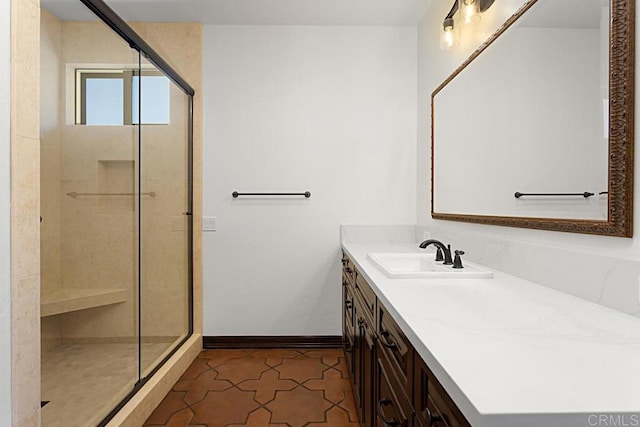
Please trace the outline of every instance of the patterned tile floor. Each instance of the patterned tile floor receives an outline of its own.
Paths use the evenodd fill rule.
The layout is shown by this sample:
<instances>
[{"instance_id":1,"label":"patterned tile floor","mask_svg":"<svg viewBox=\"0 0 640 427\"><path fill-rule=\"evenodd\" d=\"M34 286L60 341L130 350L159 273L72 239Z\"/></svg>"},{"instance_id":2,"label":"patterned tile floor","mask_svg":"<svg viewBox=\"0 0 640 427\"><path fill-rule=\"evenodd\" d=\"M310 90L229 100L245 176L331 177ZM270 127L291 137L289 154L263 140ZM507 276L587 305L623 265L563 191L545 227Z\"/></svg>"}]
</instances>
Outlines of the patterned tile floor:
<instances>
[{"instance_id":1,"label":"patterned tile floor","mask_svg":"<svg viewBox=\"0 0 640 427\"><path fill-rule=\"evenodd\" d=\"M355 427L359 426L350 383L342 349L247 349L243 350L206 350L202 352L144 424L149 427L167 426L230 427L250 426L255 427Z\"/></svg>"}]
</instances>

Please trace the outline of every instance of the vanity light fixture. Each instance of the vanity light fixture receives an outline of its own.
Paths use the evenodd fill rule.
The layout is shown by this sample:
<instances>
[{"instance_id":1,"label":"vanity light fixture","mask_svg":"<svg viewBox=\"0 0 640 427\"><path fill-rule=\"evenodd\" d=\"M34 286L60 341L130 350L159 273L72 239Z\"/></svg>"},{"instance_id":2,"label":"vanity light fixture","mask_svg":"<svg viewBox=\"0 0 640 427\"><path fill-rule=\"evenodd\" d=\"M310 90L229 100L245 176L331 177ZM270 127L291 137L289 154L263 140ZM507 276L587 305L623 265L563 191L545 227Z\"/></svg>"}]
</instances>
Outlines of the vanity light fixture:
<instances>
[{"instance_id":1,"label":"vanity light fixture","mask_svg":"<svg viewBox=\"0 0 640 427\"><path fill-rule=\"evenodd\" d=\"M454 17L459 7L458 0L454 0L453 6L448 14L445 18L443 22L443 32L440 39L440 48L443 50L450 50L453 46L458 44L458 30L455 25Z\"/></svg>"},{"instance_id":2,"label":"vanity light fixture","mask_svg":"<svg viewBox=\"0 0 640 427\"><path fill-rule=\"evenodd\" d=\"M480 14L484 12L491 7L495 0L454 0L451 9L443 21L443 33L440 40L440 49L447 50L458 44L459 40L459 31L456 27L457 20L455 16L460 9L462 15L460 19L463 24L467 25L477 23L480 19Z\"/></svg>"}]
</instances>

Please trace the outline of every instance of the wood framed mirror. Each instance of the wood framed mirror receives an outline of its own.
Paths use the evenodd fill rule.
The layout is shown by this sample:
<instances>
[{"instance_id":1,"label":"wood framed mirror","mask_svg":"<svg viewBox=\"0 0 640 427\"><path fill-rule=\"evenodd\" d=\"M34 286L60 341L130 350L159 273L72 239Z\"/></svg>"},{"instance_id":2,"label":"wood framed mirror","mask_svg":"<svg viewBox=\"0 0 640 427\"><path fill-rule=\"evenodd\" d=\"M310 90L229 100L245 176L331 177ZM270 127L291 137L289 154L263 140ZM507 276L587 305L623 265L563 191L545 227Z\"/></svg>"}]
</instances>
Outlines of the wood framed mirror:
<instances>
[{"instance_id":1,"label":"wood framed mirror","mask_svg":"<svg viewBox=\"0 0 640 427\"><path fill-rule=\"evenodd\" d=\"M635 29L635 0L529 0L431 94L432 111L431 214L434 219L588 234L633 237L633 220Z\"/></svg>"}]
</instances>

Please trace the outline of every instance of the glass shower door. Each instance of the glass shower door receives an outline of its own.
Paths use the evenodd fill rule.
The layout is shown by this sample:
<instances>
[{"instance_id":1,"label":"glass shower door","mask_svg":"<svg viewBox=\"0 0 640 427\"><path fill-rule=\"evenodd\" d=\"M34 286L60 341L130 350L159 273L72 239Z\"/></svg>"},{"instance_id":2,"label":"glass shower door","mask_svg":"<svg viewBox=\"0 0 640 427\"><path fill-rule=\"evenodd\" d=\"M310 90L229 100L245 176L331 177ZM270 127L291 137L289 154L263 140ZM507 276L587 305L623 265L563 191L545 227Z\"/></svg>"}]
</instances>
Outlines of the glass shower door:
<instances>
[{"instance_id":1,"label":"glass shower door","mask_svg":"<svg viewBox=\"0 0 640 427\"><path fill-rule=\"evenodd\" d=\"M101 21L66 22L43 10L41 35L42 55L41 83L46 93L41 104L41 203L42 209L41 258L42 402L42 425L47 426L97 426L133 389L140 379L138 266L139 234L139 125L127 120L138 95L132 91L131 76L138 72L140 55Z\"/></svg>"},{"instance_id":2,"label":"glass shower door","mask_svg":"<svg viewBox=\"0 0 640 427\"><path fill-rule=\"evenodd\" d=\"M41 194L42 222L41 227L42 422L43 426L78 426L105 425L115 413L115 409L138 391L149 377L192 332L191 284L192 220L191 180L192 88L101 0L83 1L101 20L88 16L83 22L61 20L43 8L41 26ZM162 65L179 86L143 57Z\"/></svg>"},{"instance_id":3,"label":"glass shower door","mask_svg":"<svg viewBox=\"0 0 640 427\"><path fill-rule=\"evenodd\" d=\"M140 295L141 299L140 328L142 376L146 376L188 336L190 327L189 288L189 237L190 229L189 202L189 106L190 98L166 76L151 64L143 63L140 75L134 78L134 88L140 92L140 104L134 107L135 120L140 124L140 151L141 155L140 184L141 199L140 212L141 233L140 238Z\"/></svg>"}]
</instances>

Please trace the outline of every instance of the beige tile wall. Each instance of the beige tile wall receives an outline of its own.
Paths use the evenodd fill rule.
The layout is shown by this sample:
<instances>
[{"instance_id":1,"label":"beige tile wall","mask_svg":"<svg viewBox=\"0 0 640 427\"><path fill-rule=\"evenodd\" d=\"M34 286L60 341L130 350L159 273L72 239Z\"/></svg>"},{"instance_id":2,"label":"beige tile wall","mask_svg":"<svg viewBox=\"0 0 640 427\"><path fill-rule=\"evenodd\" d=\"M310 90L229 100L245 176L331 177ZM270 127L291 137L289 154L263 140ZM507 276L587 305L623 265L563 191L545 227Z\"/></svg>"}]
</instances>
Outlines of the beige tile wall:
<instances>
[{"instance_id":1,"label":"beige tile wall","mask_svg":"<svg viewBox=\"0 0 640 427\"><path fill-rule=\"evenodd\" d=\"M40 104L40 180L41 214L43 221L40 226L41 240L41 292L58 289L61 283L60 250L60 135L61 105L59 101L62 95L61 57L61 21L44 9L41 9L40 42L40 92L42 100ZM59 317L42 318L41 327L41 339L42 351L46 352L61 343L62 331Z\"/></svg>"},{"instance_id":2,"label":"beige tile wall","mask_svg":"<svg viewBox=\"0 0 640 427\"><path fill-rule=\"evenodd\" d=\"M40 321L39 308L40 286L40 236L39 226L40 204L39 83L39 52L40 8L38 0L11 0L11 85L12 89L11 100L11 207L12 319L12 421L14 426L37 426L39 422L40 392Z\"/></svg>"},{"instance_id":3,"label":"beige tile wall","mask_svg":"<svg viewBox=\"0 0 640 427\"><path fill-rule=\"evenodd\" d=\"M45 220L41 225L41 239L42 261L41 265L42 287L58 288L60 283L60 197L60 105L57 101L61 99L62 93L60 72L61 68L61 21L44 9L41 9L40 66L40 92L42 100L40 104L40 133L41 163L40 167L42 216Z\"/></svg>"},{"instance_id":4,"label":"beige tile wall","mask_svg":"<svg viewBox=\"0 0 640 427\"><path fill-rule=\"evenodd\" d=\"M132 27L164 58L180 73L195 90L194 103L194 136L193 141L194 173L194 202L193 219L194 233L193 237L194 293L194 333L202 334L202 241L201 237L202 221L202 107L202 79L203 57L202 25L193 23L131 23Z\"/></svg>"},{"instance_id":5,"label":"beige tile wall","mask_svg":"<svg viewBox=\"0 0 640 427\"><path fill-rule=\"evenodd\" d=\"M64 338L90 338L133 337L137 329L135 318L137 295L134 285L137 272L137 212L105 212L101 207L105 201L99 198L72 198L65 195L70 192L100 192L99 163L106 161L136 160L137 156L137 130L133 127L85 127L71 125L73 117L66 117L61 126L61 187L59 192L61 211L61 286L69 288L122 288L131 291L126 303L64 315L62 319ZM147 336L181 336L186 330L187 296L185 286L187 278L185 197L187 118L186 96L176 86L171 89L171 126L142 126L142 192L155 191L156 197L144 197L142 203L142 335ZM62 27L62 64L134 65L138 56L107 27L100 23L63 22ZM164 48L162 53L170 63L186 64L186 69L197 68L192 75L201 80L201 33L199 24L139 24L135 26L144 36L153 35L155 43ZM194 85L198 83L185 74L185 78Z\"/></svg>"},{"instance_id":6,"label":"beige tile wall","mask_svg":"<svg viewBox=\"0 0 640 427\"><path fill-rule=\"evenodd\" d=\"M82 229L74 235L90 237L73 242L76 249L65 252L65 244L71 248L71 242L65 242L65 215L75 214L72 219L82 224L81 205L70 205L66 209L64 204L72 201L64 197L67 192L95 188L96 182L88 173L87 160L110 159L132 159L136 153L112 143L115 140L132 140L138 136L134 134L118 134L117 129L106 130L102 136L92 136L89 141L81 134L82 130L67 125L68 121L63 106L59 106L57 120L60 125L57 130L49 126L49 121L43 121L43 159L47 158L47 165L43 165L42 173L56 181L55 176L59 173L58 183L51 182L43 176L42 185L58 196L57 200L47 199L48 195L43 195L42 201L49 206L46 220L52 225L58 220L60 225L43 231L43 257L48 258L42 268L43 286L65 286L69 283L88 283L83 279L86 271L65 271L65 256L87 256L81 252L90 246L96 236L95 227L92 234ZM200 93L202 86L202 27L198 24L153 24L143 23L132 26L170 63L178 70L195 89L197 94L194 101L194 273L194 324L196 335L202 331L201 244L200 234L201 224L201 183L202 105ZM31 233L32 240L15 241L13 248L15 273L25 275L22 289L26 294L14 295L15 300L27 303L24 308L31 315L21 323L20 331L37 330L40 268L37 264L39 244L37 223L29 216L40 212L38 196L39 171L38 130L25 116L15 129L35 129L33 134L22 136L37 144L25 145L15 153L31 164L30 168L21 168L20 174L36 179L30 181L31 200L26 200L24 220L14 213L16 236L26 236ZM129 64L132 58L130 49L123 55L121 40L106 35L106 31L97 24L79 23L61 23L59 31L60 37L60 66L68 59L83 62L91 62ZM113 336L115 330L125 336L131 334L132 328L131 322L133 306L132 301L130 304L87 310L73 314L52 317L43 323L44 336L56 338L57 334L74 337ZM142 321L154 326L144 330L147 335L159 334L166 335L170 317L166 314L178 311L174 302L177 298L186 304L186 295L179 294L184 290L167 286L161 286L159 282L172 274L160 266L155 275L151 275L146 287L151 298L147 300L150 316ZM23 358L21 370L32 374L32 380L14 386L14 392L19 402L16 406L18 425L36 425L37 421L39 396L39 351L30 351L30 358ZM176 253L183 253L180 225L178 218L165 218L158 222L149 221L151 231L160 227L168 228L170 232L158 241L151 240L147 242L152 249L148 255L159 264L165 259L174 258ZM104 261L103 266L125 264L131 267L132 259L117 239L128 235L132 229L125 227L109 245L109 252L101 254L103 259L96 261L96 254L89 265L95 267ZM161 399L173 382L159 379L151 386L152 393L148 389L127 407L144 419L153 408L149 406L148 396L153 396L153 404ZM147 171L149 188L169 188L167 195L175 194L185 183L152 167ZM28 32L32 40L25 36L22 43L30 42L19 50L25 57L38 58L38 33L32 29ZM194 350L175 357L178 370L187 365L196 354L201 340L196 336ZM47 37L58 39L58 25L50 14L43 12L43 22L47 23ZM109 152L96 153L86 149L86 143L98 143L101 139L108 142ZM174 201L169 197L160 196L153 200L158 212ZM154 167L171 158L166 151L152 152L147 155L156 156ZM38 11L25 6L38 6L37 0L12 0L23 9ZM32 333L25 336L23 348L33 350L36 344ZM74 144L84 144L84 152L87 158L77 158L73 152ZM13 20L27 26L26 22L39 22L38 15L32 15L30 20L23 18ZM170 241L173 233L174 252L156 243ZM172 137L173 141L184 135L186 129L177 127L176 132ZM143 134L143 143L155 137L152 129ZM105 220L96 230L109 229L109 219ZM55 43L46 45L47 53L55 53ZM132 272L123 272L120 277L130 281ZM53 118L55 109L48 104L45 108ZM145 404L143 411L133 409L137 403ZM79 58L72 55L83 50L86 56ZM71 32L74 36L65 41L65 31ZM47 85L47 99L54 90ZM169 282L179 282L181 278L175 277ZM38 112L37 102L31 112ZM100 325L110 324L108 331ZM176 369L171 370L169 364L166 368L179 375ZM170 144L172 139L166 139L164 145ZM33 256L18 256L30 252ZM108 281L101 281L99 286L103 286ZM60 91L64 81L61 75ZM59 72L63 75L64 69L60 67ZM31 81L39 81L36 75ZM96 286L92 280L88 286ZM177 108L173 114L181 113ZM18 165L18 159L14 159L14 164ZM149 213L154 212L150 204ZM31 70L38 72L38 66ZM25 91L34 89L27 86ZM33 96L28 100L33 104ZM164 379L164 374L156 376ZM61 94L58 99L66 98ZM185 258L180 263L187 263ZM111 280L114 285L118 280ZM13 139L14 145L19 141Z\"/></svg>"},{"instance_id":7,"label":"beige tile wall","mask_svg":"<svg viewBox=\"0 0 640 427\"><path fill-rule=\"evenodd\" d=\"M42 345L51 345L59 329L66 338L107 337L131 337L135 332L135 292L137 212L104 212L102 200L94 198L70 198L68 192L100 192L99 162L106 160L133 160L137 155L137 131L130 127L81 127L70 124L74 118L65 106L48 101L42 105L43 119L47 125L42 132L42 205L46 213L42 229L42 289L69 288L126 288L130 293L127 303L80 312L43 320L43 329L48 332ZM143 190L156 191L156 197L143 199L143 296L143 334L153 336L178 336L185 330L185 320L179 313L186 311L187 299L183 284L186 280L186 221L179 203L184 200L186 152L183 142L186 138L186 98L182 92L172 88L172 126L146 126L143 130ZM45 10L42 19L42 49L43 88L49 100L72 99L65 87L66 64L136 64L137 56L123 41L101 23L61 22ZM201 86L202 48L200 24L142 24L133 25L198 91ZM200 134L200 98L196 96L195 158L199 159ZM196 192L199 188L199 161L195 161ZM200 247L199 238L193 246Z\"/></svg>"}]
</instances>

